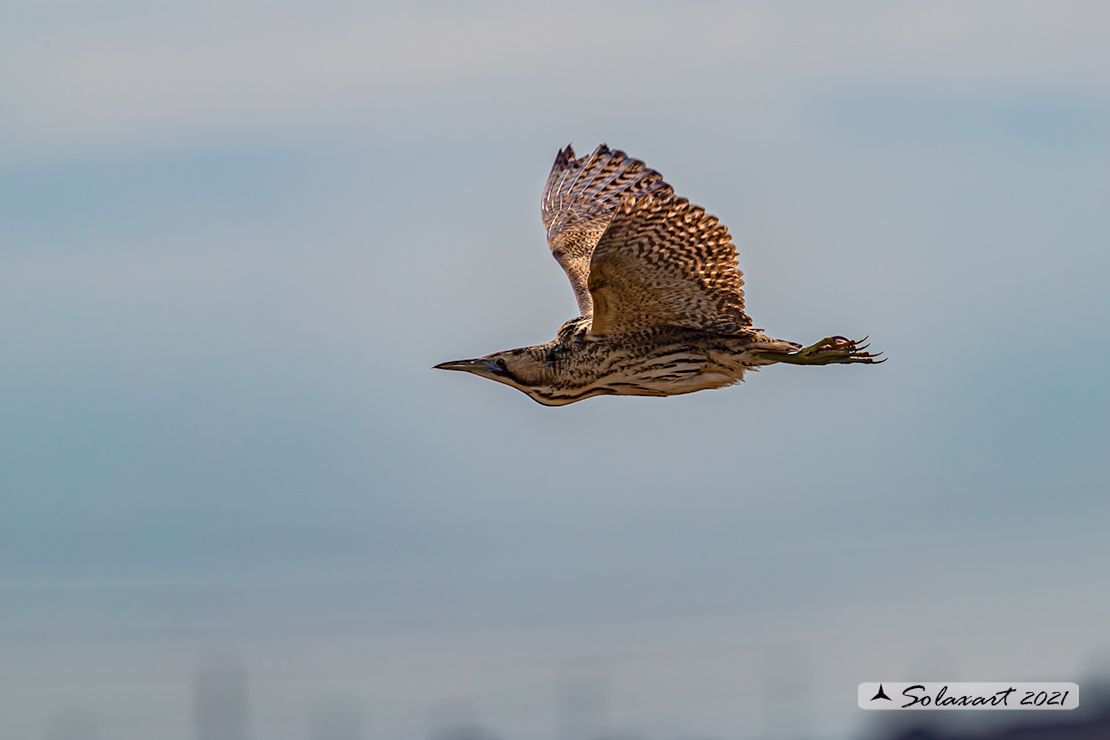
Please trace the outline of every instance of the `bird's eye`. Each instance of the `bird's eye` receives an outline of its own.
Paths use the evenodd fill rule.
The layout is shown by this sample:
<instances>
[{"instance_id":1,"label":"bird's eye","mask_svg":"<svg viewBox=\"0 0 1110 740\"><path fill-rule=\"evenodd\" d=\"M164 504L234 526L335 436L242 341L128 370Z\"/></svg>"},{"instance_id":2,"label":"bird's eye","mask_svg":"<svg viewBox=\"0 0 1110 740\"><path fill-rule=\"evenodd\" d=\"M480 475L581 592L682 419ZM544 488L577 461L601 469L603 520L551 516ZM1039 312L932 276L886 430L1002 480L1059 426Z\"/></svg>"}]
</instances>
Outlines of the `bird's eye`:
<instances>
[{"instance_id":1,"label":"bird's eye","mask_svg":"<svg viewBox=\"0 0 1110 740\"><path fill-rule=\"evenodd\" d=\"M495 365L500 369L505 370L507 367L505 360L503 358L499 358L495 360Z\"/></svg>"}]
</instances>

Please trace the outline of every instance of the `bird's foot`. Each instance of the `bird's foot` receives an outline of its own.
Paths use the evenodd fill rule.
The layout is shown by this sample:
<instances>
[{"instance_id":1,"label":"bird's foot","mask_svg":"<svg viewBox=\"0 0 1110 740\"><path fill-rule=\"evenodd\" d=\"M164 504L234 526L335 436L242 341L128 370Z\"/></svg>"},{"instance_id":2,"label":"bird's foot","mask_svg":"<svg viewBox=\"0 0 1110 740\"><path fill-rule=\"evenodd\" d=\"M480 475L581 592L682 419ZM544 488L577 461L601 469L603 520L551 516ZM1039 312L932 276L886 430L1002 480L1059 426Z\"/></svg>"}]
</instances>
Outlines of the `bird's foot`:
<instances>
[{"instance_id":1,"label":"bird's foot","mask_svg":"<svg viewBox=\"0 0 1110 740\"><path fill-rule=\"evenodd\" d=\"M850 340L842 336L825 337L814 344L792 353L763 352L758 354L761 358L778 362L801 365L816 365L862 363L878 363L885 362L886 358L878 359L882 353L867 353L867 337L861 340Z\"/></svg>"}]
</instances>

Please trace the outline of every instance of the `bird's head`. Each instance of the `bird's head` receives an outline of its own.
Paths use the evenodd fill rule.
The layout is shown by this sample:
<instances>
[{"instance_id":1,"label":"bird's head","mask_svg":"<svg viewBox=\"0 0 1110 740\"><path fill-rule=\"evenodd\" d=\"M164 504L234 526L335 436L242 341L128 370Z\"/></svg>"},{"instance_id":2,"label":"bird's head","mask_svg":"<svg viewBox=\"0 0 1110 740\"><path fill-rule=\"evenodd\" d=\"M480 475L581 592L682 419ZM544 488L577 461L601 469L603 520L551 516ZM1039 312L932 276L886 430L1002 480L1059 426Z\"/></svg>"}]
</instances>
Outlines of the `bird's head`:
<instances>
[{"instance_id":1,"label":"bird's head","mask_svg":"<svg viewBox=\"0 0 1110 740\"><path fill-rule=\"evenodd\" d=\"M563 325L555 339L546 344L497 352L475 359L446 362L436 365L435 369L452 370L466 372L514 387L543 405L560 406L594 395L599 395L605 391L583 393L583 372L588 364L580 361L585 348L583 338L589 322L580 318Z\"/></svg>"}]
</instances>

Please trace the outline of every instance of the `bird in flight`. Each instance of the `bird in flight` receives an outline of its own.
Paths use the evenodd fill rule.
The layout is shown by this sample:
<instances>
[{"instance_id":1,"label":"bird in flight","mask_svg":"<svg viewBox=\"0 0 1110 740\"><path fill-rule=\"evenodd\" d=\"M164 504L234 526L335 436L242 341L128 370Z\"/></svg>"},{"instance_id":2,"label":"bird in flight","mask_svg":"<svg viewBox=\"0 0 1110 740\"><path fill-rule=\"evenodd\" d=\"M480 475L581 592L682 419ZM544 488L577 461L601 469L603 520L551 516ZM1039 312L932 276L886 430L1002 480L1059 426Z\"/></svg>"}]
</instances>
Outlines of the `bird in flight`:
<instances>
[{"instance_id":1,"label":"bird in flight","mask_svg":"<svg viewBox=\"0 0 1110 740\"><path fill-rule=\"evenodd\" d=\"M577 158L570 146L559 151L542 193L541 212L550 251L568 276L581 314L563 325L553 340L541 345L498 352L480 358L441 363L435 369L463 371L512 386L545 406L561 406L599 395L671 396L731 385L741 380L745 371L777 363L804 365L883 362L863 342L834 335L807 346L766 336L745 313L742 275L731 235L718 220L676 193L656 170L603 144L588 156Z\"/></svg>"}]
</instances>

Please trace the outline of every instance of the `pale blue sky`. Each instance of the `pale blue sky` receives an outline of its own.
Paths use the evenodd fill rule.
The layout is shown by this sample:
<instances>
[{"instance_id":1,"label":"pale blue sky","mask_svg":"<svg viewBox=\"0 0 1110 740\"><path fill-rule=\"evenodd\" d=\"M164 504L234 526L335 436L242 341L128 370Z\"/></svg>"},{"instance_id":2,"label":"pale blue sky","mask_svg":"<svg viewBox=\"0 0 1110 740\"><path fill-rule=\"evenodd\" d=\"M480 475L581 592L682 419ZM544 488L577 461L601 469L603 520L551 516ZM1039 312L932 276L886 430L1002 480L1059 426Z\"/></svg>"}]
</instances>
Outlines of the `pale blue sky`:
<instances>
[{"instance_id":1,"label":"pale blue sky","mask_svg":"<svg viewBox=\"0 0 1110 740\"><path fill-rule=\"evenodd\" d=\"M39 739L68 712L83 712L104 738L191 738L190 681L207 656L229 656L247 671L255 737L306 738L313 709L334 699L360 712L366 738L423 738L462 716L521 740L564 740L566 685L592 685L600 698L584 726L644 738L854 737L868 727L854 704L856 683L875 680L1080 680L1095 674L1110 649L1107 344L1110 219L1110 10L1098 2L629 4L439 4L38 2L0 0L0 736ZM867 334L891 359L881 367L769 368L735 388L672 399L604 398L550 410L503 386L428 369L437 362L545 341L575 312L572 293L544 245L537 198L556 150L570 141L582 152L603 141L644 160L734 232L755 325L794 341ZM804 705L796 715L768 696L778 685Z\"/></svg>"}]
</instances>

